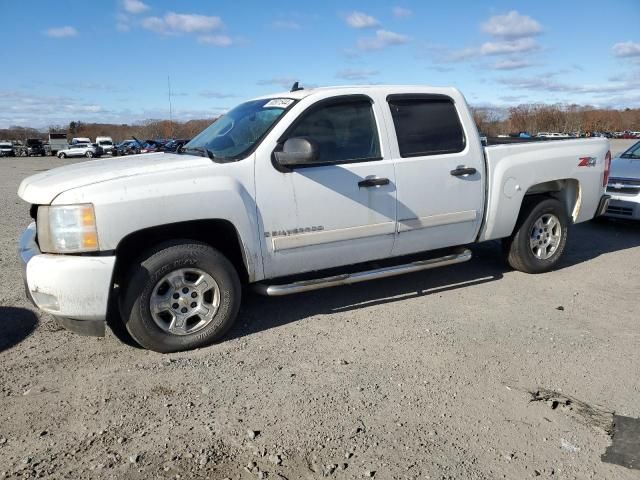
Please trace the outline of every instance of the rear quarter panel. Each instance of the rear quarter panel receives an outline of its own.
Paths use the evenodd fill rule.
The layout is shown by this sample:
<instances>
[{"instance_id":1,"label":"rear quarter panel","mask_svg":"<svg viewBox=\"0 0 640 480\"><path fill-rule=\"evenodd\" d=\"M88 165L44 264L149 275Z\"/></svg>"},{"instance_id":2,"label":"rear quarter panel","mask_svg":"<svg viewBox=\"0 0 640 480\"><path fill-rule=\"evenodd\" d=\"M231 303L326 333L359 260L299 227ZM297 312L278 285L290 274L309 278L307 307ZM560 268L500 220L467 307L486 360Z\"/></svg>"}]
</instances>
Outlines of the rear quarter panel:
<instances>
[{"instance_id":1,"label":"rear quarter panel","mask_svg":"<svg viewBox=\"0 0 640 480\"><path fill-rule=\"evenodd\" d=\"M517 220L524 196L533 186L557 180L570 180L569 184L574 185L576 199L575 206L568 214L576 224L589 220L594 216L601 197L604 193L603 181L605 157L609 148L609 140L602 138L563 140L491 146L485 148L487 167L487 200L485 220L478 239L480 241L503 238L511 235ZM579 166L580 158L592 157L596 160L594 166Z\"/></svg>"}]
</instances>

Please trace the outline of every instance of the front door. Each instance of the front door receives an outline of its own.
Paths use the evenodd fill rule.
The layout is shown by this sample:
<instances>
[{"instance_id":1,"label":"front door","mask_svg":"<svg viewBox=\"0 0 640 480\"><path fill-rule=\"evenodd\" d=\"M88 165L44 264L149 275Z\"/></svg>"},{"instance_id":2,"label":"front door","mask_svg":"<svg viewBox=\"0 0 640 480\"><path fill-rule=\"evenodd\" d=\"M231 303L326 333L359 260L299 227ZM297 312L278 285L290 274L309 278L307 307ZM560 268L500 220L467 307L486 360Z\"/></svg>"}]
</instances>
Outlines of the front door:
<instances>
[{"instance_id":1,"label":"front door","mask_svg":"<svg viewBox=\"0 0 640 480\"><path fill-rule=\"evenodd\" d=\"M358 95L320 100L307 108L287 129L279 141L280 146L287 138L306 137L317 145L319 154L316 162L282 170L272 163L272 158L256 158L256 194L260 219L264 268L266 279L345 265L389 256L392 249L396 226L396 194L393 162L382 147L386 132L381 120L382 110L368 96Z\"/></svg>"}]
</instances>

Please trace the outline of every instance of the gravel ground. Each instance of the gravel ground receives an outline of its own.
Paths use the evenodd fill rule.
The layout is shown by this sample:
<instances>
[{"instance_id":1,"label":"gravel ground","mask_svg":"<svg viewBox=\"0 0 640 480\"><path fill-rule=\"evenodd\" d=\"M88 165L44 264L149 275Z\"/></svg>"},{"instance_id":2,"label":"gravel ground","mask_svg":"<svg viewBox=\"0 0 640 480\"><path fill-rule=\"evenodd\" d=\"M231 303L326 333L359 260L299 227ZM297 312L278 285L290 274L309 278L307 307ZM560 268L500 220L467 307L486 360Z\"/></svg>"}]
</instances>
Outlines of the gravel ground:
<instances>
[{"instance_id":1,"label":"gravel ground","mask_svg":"<svg viewBox=\"0 0 640 480\"><path fill-rule=\"evenodd\" d=\"M535 277L509 270L501 262L497 243L474 246L474 260L461 265L369 283L280 298L266 298L247 294L240 319L226 341L206 349L181 354L161 355L126 345L110 334L104 339L77 336L60 329L50 317L37 313L24 298L15 241L28 222L28 208L15 194L19 181L27 175L68 162L50 158L0 159L0 266L2 273L0 288L0 478L111 478L314 479L319 477L401 479L639 478L638 471L601 462L600 458L611 441L606 429L612 413L640 418L640 334L637 327L640 284L640 225L615 222L581 224L572 230L566 257L557 271ZM614 152L624 149L616 142Z\"/></svg>"}]
</instances>

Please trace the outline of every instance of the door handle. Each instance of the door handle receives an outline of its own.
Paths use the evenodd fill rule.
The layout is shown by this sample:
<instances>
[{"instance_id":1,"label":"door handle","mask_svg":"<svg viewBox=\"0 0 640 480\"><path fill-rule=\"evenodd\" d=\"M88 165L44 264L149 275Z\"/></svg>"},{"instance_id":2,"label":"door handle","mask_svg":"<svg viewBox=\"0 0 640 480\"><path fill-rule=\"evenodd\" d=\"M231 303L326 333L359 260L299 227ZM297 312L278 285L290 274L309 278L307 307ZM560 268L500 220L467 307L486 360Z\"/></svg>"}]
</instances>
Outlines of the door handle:
<instances>
[{"instance_id":1,"label":"door handle","mask_svg":"<svg viewBox=\"0 0 640 480\"><path fill-rule=\"evenodd\" d=\"M359 189L360 188L368 188L378 186L388 185L390 182L388 178L368 178L358 182Z\"/></svg>"},{"instance_id":2,"label":"door handle","mask_svg":"<svg viewBox=\"0 0 640 480\"><path fill-rule=\"evenodd\" d=\"M455 169L450 171L451 176L457 176L472 175L476 173L477 172L476 168L463 166L459 166Z\"/></svg>"}]
</instances>

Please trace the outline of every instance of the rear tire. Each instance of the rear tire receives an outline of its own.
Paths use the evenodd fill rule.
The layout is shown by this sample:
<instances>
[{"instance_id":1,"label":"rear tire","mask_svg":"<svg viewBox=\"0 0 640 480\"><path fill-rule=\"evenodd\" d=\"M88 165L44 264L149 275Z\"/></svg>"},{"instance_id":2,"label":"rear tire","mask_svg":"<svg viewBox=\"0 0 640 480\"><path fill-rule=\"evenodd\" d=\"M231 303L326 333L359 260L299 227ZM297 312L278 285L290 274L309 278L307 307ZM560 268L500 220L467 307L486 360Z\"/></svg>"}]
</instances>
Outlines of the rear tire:
<instances>
[{"instance_id":1,"label":"rear tire","mask_svg":"<svg viewBox=\"0 0 640 480\"><path fill-rule=\"evenodd\" d=\"M128 332L144 348L163 353L182 351L207 346L223 337L235 321L239 310L241 298L241 284L236 270L226 257L207 244L184 240L165 243L149 251L133 267L126 279L121 307L121 316Z\"/></svg>"},{"instance_id":2,"label":"rear tire","mask_svg":"<svg viewBox=\"0 0 640 480\"><path fill-rule=\"evenodd\" d=\"M549 271L554 268L560 259L565 249L568 236L569 219L561 202L552 198L545 198L536 197L525 200L513 235L502 242L507 261L512 268L527 273L535 274Z\"/></svg>"}]
</instances>

